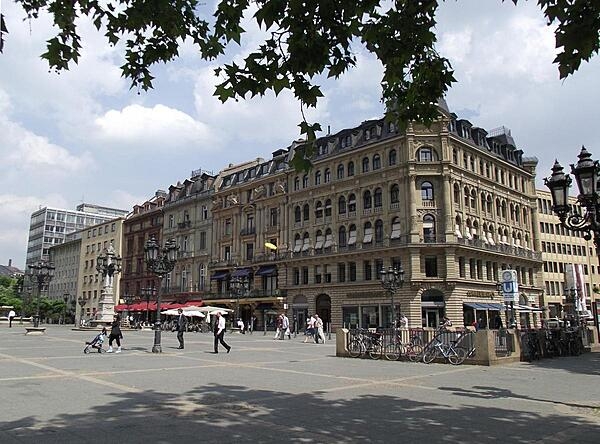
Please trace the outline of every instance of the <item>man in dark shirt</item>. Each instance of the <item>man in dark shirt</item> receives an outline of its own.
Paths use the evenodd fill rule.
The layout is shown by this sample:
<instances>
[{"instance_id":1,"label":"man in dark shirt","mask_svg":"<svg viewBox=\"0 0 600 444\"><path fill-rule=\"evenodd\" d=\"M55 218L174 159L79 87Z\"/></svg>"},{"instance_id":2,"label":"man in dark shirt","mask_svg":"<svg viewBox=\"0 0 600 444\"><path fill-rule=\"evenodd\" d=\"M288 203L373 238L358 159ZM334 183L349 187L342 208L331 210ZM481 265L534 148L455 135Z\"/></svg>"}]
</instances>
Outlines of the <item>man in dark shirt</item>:
<instances>
[{"instance_id":1,"label":"man in dark shirt","mask_svg":"<svg viewBox=\"0 0 600 444\"><path fill-rule=\"evenodd\" d=\"M178 349L184 349L184 338L183 336L187 326L187 320L185 316L183 315L183 311L180 307L178 310L179 316L178 314L177 325L177 338L179 342L179 346Z\"/></svg>"}]
</instances>

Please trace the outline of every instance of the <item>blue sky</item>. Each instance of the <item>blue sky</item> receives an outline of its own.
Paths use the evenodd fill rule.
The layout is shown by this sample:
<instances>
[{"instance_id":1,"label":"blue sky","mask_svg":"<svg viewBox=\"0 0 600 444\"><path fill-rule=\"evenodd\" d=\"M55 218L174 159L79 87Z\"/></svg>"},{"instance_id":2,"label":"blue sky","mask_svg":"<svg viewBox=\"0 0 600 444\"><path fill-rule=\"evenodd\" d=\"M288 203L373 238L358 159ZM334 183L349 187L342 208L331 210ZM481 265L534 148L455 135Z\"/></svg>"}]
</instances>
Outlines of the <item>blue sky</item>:
<instances>
[{"instance_id":1,"label":"blue sky","mask_svg":"<svg viewBox=\"0 0 600 444\"><path fill-rule=\"evenodd\" d=\"M229 164L260 157L269 158L274 150L286 147L299 135L300 107L291 94L223 104L212 96L216 81L212 73L216 64L200 61L192 47L185 47L178 61L155 69L155 90L139 94L120 75L121 58L118 49L108 47L103 39L88 23L80 23L84 46L80 63L62 74L49 73L47 65L39 58L51 33L51 20L44 16L30 23L22 20L25 14L13 1L1 1L9 31L0 60L0 154L3 161L0 171L0 264L24 265L29 215L40 206L73 208L82 201L126 209L200 168L217 172ZM442 2L438 16L438 50L451 61L458 81L446 97L451 110L486 129L507 126L525 155L539 157L538 184L547 176L555 157L565 165L574 162L582 144L596 156L600 158L600 134L594 126L600 122L599 57L583 65L574 76L560 82L556 66L552 64L555 54L553 30L545 25L544 17L534 2L512 2L468 0ZM322 83L326 97L307 116L333 132L382 115L379 84L382 70L376 60L357 46L358 67L337 81ZM241 47L233 46L220 63L242 57L259 43L262 33L249 25ZM210 0L205 7L209 14L215 3Z\"/></svg>"}]
</instances>

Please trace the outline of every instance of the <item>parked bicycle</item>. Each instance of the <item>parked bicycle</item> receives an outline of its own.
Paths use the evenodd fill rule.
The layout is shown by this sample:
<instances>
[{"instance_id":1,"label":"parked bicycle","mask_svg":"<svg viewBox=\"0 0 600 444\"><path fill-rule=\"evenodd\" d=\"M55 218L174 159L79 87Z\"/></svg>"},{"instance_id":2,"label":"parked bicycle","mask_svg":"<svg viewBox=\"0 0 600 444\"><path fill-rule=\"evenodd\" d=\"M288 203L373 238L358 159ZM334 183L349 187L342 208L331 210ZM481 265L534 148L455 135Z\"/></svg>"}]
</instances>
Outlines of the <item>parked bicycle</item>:
<instances>
[{"instance_id":1,"label":"parked bicycle","mask_svg":"<svg viewBox=\"0 0 600 444\"><path fill-rule=\"evenodd\" d=\"M441 341L442 335L436 335L430 343L426 347L423 354L423 362L427 364L433 362L436 358L443 357L449 362L454 365L459 365L463 363L467 356L467 351L465 348L456 346L457 340L451 340L447 342Z\"/></svg>"},{"instance_id":2,"label":"parked bicycle","mask_svg":"<svg viewBox=\"0 0 600 444\"><path fill-rule=\"evenodd\" d=\"M354 334L347 347L349 356L355 358L365 354L368 354L371 359L379 359L383 354L384 346L383 348L382 334L363 329L360 329Z\"/></svg>"}]
</instances>

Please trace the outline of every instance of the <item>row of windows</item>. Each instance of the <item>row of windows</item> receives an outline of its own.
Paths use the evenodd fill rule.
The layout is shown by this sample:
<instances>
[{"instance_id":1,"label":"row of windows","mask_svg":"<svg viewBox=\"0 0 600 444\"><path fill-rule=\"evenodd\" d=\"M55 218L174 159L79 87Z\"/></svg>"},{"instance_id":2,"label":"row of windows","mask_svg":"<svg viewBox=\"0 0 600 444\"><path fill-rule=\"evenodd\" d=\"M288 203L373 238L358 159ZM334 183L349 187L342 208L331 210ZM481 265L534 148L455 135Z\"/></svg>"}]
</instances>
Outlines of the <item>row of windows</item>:
<instances>
[{"instance_id":1,"label":"row of windows","mask_svg":"<svg viewBox=\"0 0 600 444\"><path fill-rule=\"evenodd\" d=\"M525 207L521 209L521 205L514 203L507 204L507 199L496 197L495 202L495 211L494 216L506 219L508 214L510 220L517 223L523 222L525 224L529 224L529 210ZM453 187L454 193L454 202L460 206L462 200L464 202L464 207L477 210L477 193L475 189L465 186L462 193L459 185L455 183ZM493 194L481 192L479 206L480 210L491 214L494 207Z\"/></svg>"},{"instance_id":2,"label":"row of windows","mask_svg":"<svg viewBox=\"0 0 600 444\"><path fill-rule=\"evenodd\" d=\"M538 209L540 213L544 214L553 215L554 213L552 209L553 205L552 200L542 198L538 198L537 202L538 204ZM582 210L580 205L574 204L569 204L568 207L570 213L575 214L583 214Z\"/></svg>"},{"instance_id":3,"label":"row of windows","mask_svg":"<svg viewBox=\"0 0 600 444\"><path fill-rule=\"evenodd\" d=\"M565 272L565 267L572 264L570 263L566 263L551 261L544 261L543 268L544 272L563 273ZM584 275L588 276L588 265L583 263L583 271ZM591 269L593 275L595 272L595 268L592 264Z\"/></svg>"},{"instance_id":4,"label":"row of windows","mask_svg":"<svg viewBox=\"0 0 600 444\"><path fill-rule=\"evenodd\" d=\"M109 226L108 224L103 227L95 228L88 230L87 235L87 239L101 235L102 233L107 234L109 231ZM116 229L116 223L112 223L110 226L110 231L115 233Z\"/></svg>"},{"instance_id":5,"label":"row of windows","mask_svg":"<svg viewBox=\"0 0 600 444\"><path fill-rule=\"evenodd\" d=\"M475 173L497 182L503 185L508 185L508 187L519 191L526 191L526 178L521 177L519 181L519 177L510 173L505 173L504 169L497 166L492 167L491 163L480 159L477 164L476 157L463 151L462 160L462 167ZM455 165L459 165L459 150L453 147L452 160Z\"/></svg>"},{"instance_id":6,"label":"row of windows","mask_svg":"<svg viewBox=\"0 0 600 444\"><path fill-rule=\"evenodd\" d=\"M558 296L565 296L564 282L552 281L545 281L545 292L547 295ZM590 287L589 283L585 283L586 290L586 294L589 295L590 293Z\"/></svg>"},{"instance_id":7,"label":"row of windows","mask_svg":"<svg viewBox=\"0 0 600 444\"><path fill-rule=\"evenodd\" d=\"M569 229L564 227L562 224L558 223L556 224L544 222L540 222L540 232L548 234L568 236L573 237L579 237L583 238L585 232L577 231L573 231Z\"/></svg>"},{"instance_id":8,"label":"row of windows","mask_svg":"<svg viewBox=\"0 0 600 444\"><path fill-rule=\"evenodd\" d=\"M209 211L207 205L202 205L200 212L200 220L204 221L209 219ZM190 222L190 214L188 210L184 210L182 218L177 222L178 224L183 223ZM175 215L171 214L168 217L168 221L167 228L175 228Z\"/></svg>"},{"instance_id":9,"label":"row of windows","mask_svg":"<svg viewBox=\"0 0 600 444\"><path fill-rule=\"evenodd\" d=\"M586 247L579 245L574 245L559 243L542 241L541 244L543 252L560 254L564 254L578 256L586 256Z\"/></svg>"},{"instance_id":10,"label":"row of windows","mask_svg":"<svg viewBox=\"0 0 600 444\"><path fill-rule=\"evenodd\" d=\"M460 278L467 278L479 280L485 280L493 282L499 282L499 270L506 269L505 265L499 267L498 262L487 261L471 258L466 258L462 256L458 258L459 274ZM534 270L531 268L527 269L518 267L516 268L519 278L520 285L534 285Z\"/></svg>"},{"instance_id":11,"label":"row of windows","mask_svg":"<svg viewBox=\"0 0 600 444\"><path fill-rule=\"evenodd\" d=\"M111 241L106 240L102 243L103 242L99 242L96 244L90 244L86 245L86 254L88 254L93 253L97 251L99 253L103 251L103 249L107 249L111 242L114 246L114 239L109 240Z\"/></svg>"}]
</instances>

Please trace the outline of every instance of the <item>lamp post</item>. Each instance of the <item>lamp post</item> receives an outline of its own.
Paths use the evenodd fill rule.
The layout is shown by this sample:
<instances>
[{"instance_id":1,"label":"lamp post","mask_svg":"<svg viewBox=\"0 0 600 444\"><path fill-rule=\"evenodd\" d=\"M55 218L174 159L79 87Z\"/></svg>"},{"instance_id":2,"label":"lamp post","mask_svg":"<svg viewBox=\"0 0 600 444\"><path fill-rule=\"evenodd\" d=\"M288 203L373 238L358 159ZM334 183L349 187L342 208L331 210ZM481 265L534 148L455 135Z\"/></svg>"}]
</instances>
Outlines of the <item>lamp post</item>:
<instances>
[{"instance_id":1,"label":"lamp post","mask_svg":"<svg viewBox=\"0 0 600 444\"><path fill-rule=\"evenodd\" d=\"M109 246L102 251L102 252L97 258L96 270L102 275L102 283L101 298L99 303L100 309L100 321L103 323L112 323L114 316L113 276L121 271L121 257L116 252L111 241Z\"/></svg>"},{"instance_id":2,"label":"lamp post","mask_svg":"<svg viewBox=\"0 0 600 444\"><path fill-rule=\"evenodd\" d=\"M153 287L148 287L142 288L140 289L142 297L145 299L146 303L146 309L145 322L147 326L149 322L149 303L151 298L154 294L154 287L152 286Z\"/></svg>"},{"instance_id":3,"label":"lamp post","mask_svg":"<svg viewBox=\"0 0 600 444\"><path fill-rule=\"evenodd\" d=\"M161 327L160 316L161 288L163 278L173 270L176 262L176 253L179 248L173 239L167 240L163 248L160 248L154 237L151 237L146 243L144 248L146 263L148 270L159 277L159 286L157 290L157 315L154 330L155 328L154 344L152 350L153 353L162 353L161 342Z\"/></svg>"},{"instance_id":4,"label":"lamp post","mask_svg":"<svg viewBox=\"0 0 600 444\"><path fill-rule=\"evenodd\" d=\"M86 297L80 296L77 300L81 308L80 313L79 324L81 326L84 315L84 306L86 305L87 301Z\"/></svg>"},{"instance_id":5,"label":"lamp post","mask_svg":"<svg viewBox=\"0 0 600 444\"><path fill-rule=\"evenodd\" d=\"M383 268L380 273L381 279L381 284L384 289L390 293L391 303L391 310L392 318L391 323L393 329L396 325L396 313L395 309L394 296L397 291L403 286L404 282L404 271L402 267L394 268L390 266L387 271Z\"/></svg>"},{"instance_id":6,"label":"lamp post","mask_svg":"<svg viewBox=\"0 0 600 444\"><path fill-rule=\"evenodd\" d=\"M581 288L565 287L564 290L565 301L568 309L567 312L572 319L575 326L579 326L578 300Z\"/></svg>"},{"instance_id":7,"label":"lamp post","mask_svg":"<svg viewBox=\"0 0 600 444\"><path fill-rule=\"evenodd\" d=\"M63 315L63 325L66 325L66 321L67 307L68 302L70 298L70 294L67 292L66 291L63 295L64 306Z\"/></svg>"},{"instance_id":8,"label":"lamp post","mask_svg":"<svg viewBox=\"0 0 600 444\"><path fill-rule=\"evenodd\" d=\"M600 174L600 165L598 161L591 159L591 154L582 146L577 165L571 164L571 172L575 177L579 190L577 201L585 210L585 214L580 214L574 211L573 207L569 205L568 197L572 180L570 176L564 173L562 165L556 160L552 168L552 173L550 177L544 179L544 183L550 190L553 204L552 210L559 218L562 225L569 230L583 232L585 241L593 239L597 256L600 251L600 197L598 193L598 178Z\"/></svg>"},{"instance_id":9,"label":"lamp post","mask_svg":"<svg viewBox=\"0 0 600 444\"><path fill-rule=\"evenodd\" d=\"M503 298L505 305L505 310L506 324L507 328L516 328L516 321L514 304L514 300L512 298L509 302L509 297L505 294L504 289L503 282L496 282L496 290L499 296Z\"/></svg>"},{"instance_id":10,"label":"lamp post","mask_svg":"<svg viewBox=\"0 0 600 444\"><path fill-rule=\"evenodd\" d=\"M236 319L240 319L240 312L239 301L241 296L245 294L247 290L249 285L249 281L247 277L240 277L236 276L230 280L231 287L236 295Z\"/></svg>"},{"instance_id":11,"label":"lamp post","mask_svg":"<svg viewBox=\"0 0 600 444\"><path fill-rule=\"evenodd\" d=\"M36 313L34 317L34 328L39 328L40 308L40 300L41 294L43 287L49 283L54 276L54 272L55 268L53 264L48 262L43 261L39 261L29 265L30 272L32 277L34 281L37 281L38 286L36 310Z\"/></svg>"}]
</instances>

